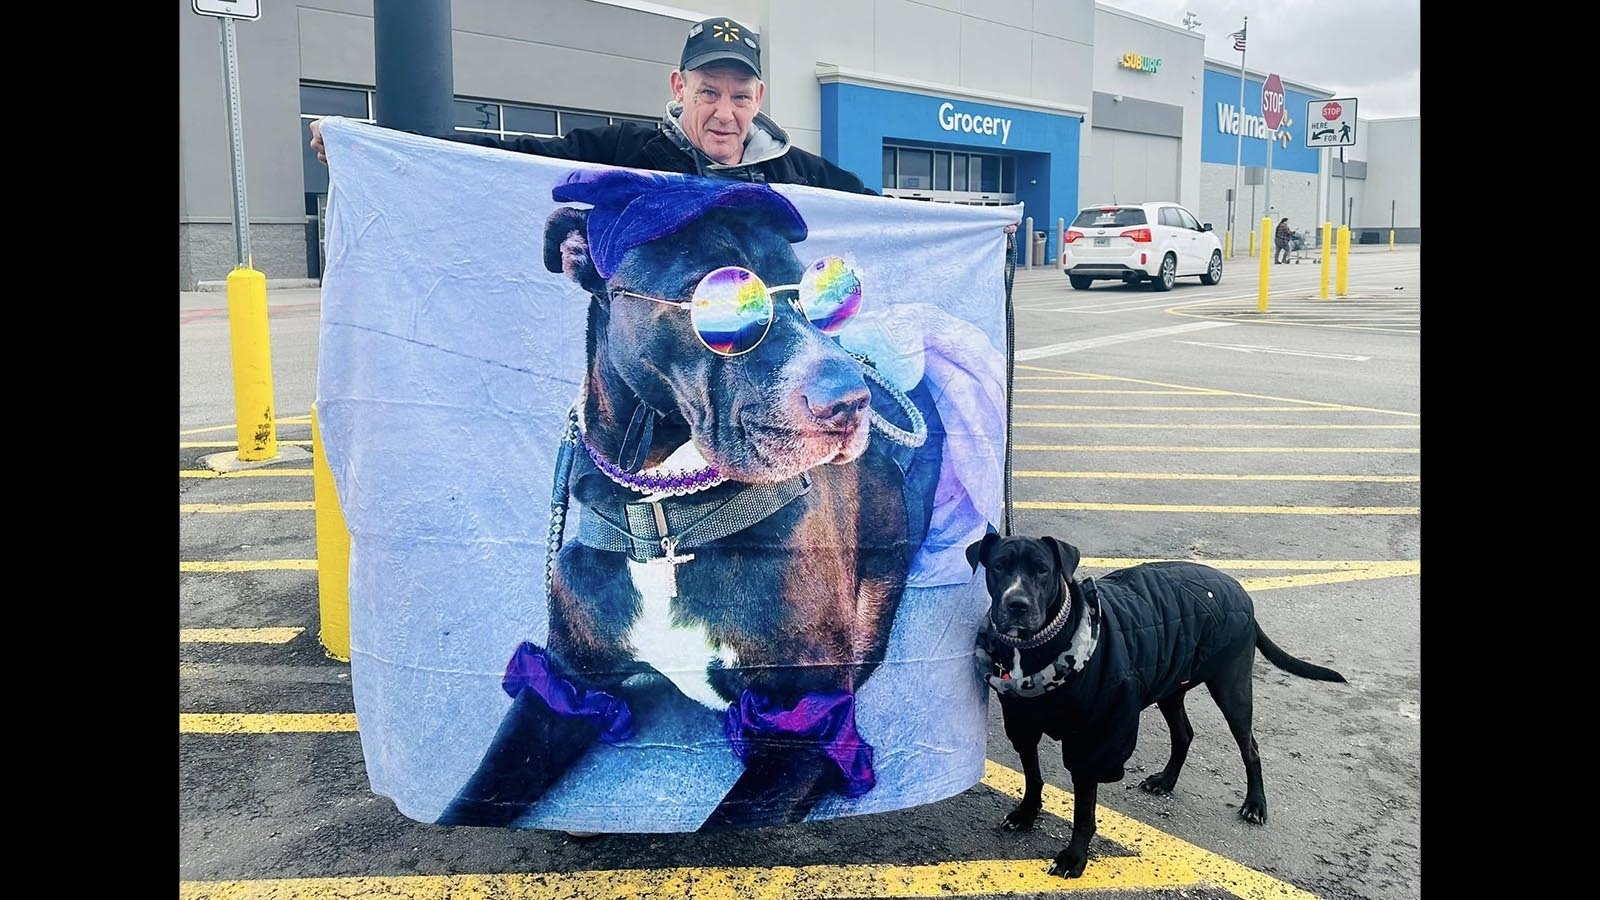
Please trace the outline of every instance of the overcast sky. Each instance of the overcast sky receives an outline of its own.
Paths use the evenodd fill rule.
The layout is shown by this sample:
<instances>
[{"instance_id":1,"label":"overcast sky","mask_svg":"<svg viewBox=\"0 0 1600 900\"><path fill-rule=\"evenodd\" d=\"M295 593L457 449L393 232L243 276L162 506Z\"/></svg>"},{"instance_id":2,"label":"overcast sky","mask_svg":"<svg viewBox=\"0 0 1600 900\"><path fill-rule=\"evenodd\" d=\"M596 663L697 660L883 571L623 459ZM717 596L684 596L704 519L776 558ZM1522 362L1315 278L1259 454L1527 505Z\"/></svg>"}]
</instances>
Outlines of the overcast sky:
<instances>
[{"instance_id":1,"label":"overcast sky","mask_svg":"<svg viewBox=\"0 0 1600 900\"><path fill-rule=\"evenodd\" d=\"M1246 67L1252 71L1275 72L1285 79L1327 89L1339 96L1353 96L1359 100L1359 116L1364 119L1420 115L1420 0L1276 0L1270 3L1253 0L1100 0L1107 5L1181 27L1186 11L1194 13L1206 38L1206 57L1238 65L1240 56L1228 36L1239 29L1249 15Z\"/></svg>"}]
</instances>

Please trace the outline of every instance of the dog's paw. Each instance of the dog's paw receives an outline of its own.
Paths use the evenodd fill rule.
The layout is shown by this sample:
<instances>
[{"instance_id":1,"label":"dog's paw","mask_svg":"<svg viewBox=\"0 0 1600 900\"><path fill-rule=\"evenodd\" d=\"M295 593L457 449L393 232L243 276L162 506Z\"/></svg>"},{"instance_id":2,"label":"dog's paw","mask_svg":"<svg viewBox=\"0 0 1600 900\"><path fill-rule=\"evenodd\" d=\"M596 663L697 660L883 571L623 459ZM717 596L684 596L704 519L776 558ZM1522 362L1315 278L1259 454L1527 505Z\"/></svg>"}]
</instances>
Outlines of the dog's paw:
<instances>
[{"instance_id":1,"label":"dog's paw","mask_svg":"<svg viewBox=\"0 0 1600 900\"><path fill-rule=\"evenodd\" d=\"M1148 793L1159 795L1167 795L1171 793L1175 785L1176 779L1167 777L1164 771L1146 778L1139 785L1140 789Z\"/></svg>"},{"instance_id":2,"label":"dog's paw","mask_svg":"<svg viewBox=\"0 0 1600 900\"><path fill-rule=\"evenodd\" d=\"M1040 807L1024 803L1019 805L1007 814L1001 826L1004 831L1031 831L1035 823Z\"/></svg>"},{"instance_id":3,"label":"dog's paw","mask_svg":"<svg viewBox=\"0 0 1600 900\"><path fill-rule=\"evenodd\" d=\"M1239 814L1245 821L1258 825L1265 825L1267 820L1267 812L1265 799L1247 798L1239 810Z\"/></svg>"},{"instance_id":4,"label":"dog's paw","mask_svg":"<svg viewBox=\"0 0 1600 900\"><path fill-rule=\"evenodd\" d=\"M1088 857L1086 848L1081 850L1070 844L1053 861L1048 874L1064 878L1076 878L1082 875L1086 865Z\"/></svg>"}]
</instances>

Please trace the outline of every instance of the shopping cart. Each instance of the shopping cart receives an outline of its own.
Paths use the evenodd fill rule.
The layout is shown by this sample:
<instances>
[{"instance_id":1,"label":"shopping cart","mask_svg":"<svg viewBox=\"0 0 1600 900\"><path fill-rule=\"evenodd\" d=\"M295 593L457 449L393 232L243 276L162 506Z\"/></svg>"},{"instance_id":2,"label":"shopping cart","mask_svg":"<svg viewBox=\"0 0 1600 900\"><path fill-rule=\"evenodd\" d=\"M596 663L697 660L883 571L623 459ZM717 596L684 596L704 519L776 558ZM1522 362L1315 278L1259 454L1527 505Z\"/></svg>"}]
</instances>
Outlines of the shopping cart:
<instances>
[{"instance_id":1,"label":"shopping cart","mask_svg":"<svg viewBox=\"0 0 1600 900\"><path fill-rule=\"evenodd\" d=\"M1308 251L1312 254L1311 261L1316 262L1321 258L1316 256L1316 239L1313 230L1294 231L1291 241L1291 258L1294 263L1298 264L1305 256Z\"/></svg>"}]
</instances>

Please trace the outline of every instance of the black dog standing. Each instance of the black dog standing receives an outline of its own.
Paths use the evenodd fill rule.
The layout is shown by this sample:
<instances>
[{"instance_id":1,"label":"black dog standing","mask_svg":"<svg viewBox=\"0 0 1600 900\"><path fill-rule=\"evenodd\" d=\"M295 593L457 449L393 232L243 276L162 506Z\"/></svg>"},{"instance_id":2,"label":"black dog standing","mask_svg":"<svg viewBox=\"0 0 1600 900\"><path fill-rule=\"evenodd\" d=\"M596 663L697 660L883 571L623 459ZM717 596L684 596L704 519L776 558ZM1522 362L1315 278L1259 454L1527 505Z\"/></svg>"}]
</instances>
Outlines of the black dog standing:
<instances>
[{"instance_id":1,"label":"black dog standing","mask_svg":"<svg viewBox=\"0 0 1600 900\"><path fill-rule=\"evenodd\" d=\"M979 655L1001 703L1006 733L1020 757L1026 777L1024 798L1002 823L1006 830L1030 830L1040 810L1043 784L1037 746L1045 734L1061 742L1063 761L1073 781L1074 815L1072 840L1053 862L1050 873L1070 878L1082 875L1095 829L1096 786L1120 781L1135 747L1141 710L1158 704L1171 733L1171 755L1163 771L1145 779L1140 788L1153 793L1168 794L1176 783L1194 733L1183 706L1185 693L1204 683L1226 719L1243 759L1249 785L1239 815L1253 824L1265 824L1267 813L1260 758L1252 730L1252 670L1257 647L1274 666L1307 679L1345 682L1339 673L1294 658L1269 641L1255 620L1252 599L1235 579L1211 567L1189 562L1148 563L1112 572L1101 578L1073 578L1081 555L1077 548L1053 538L1004 538L992 533L967 548L969 563L984 566L991 607L987 631L980 639Z\"/></svg>"}]
</instances>

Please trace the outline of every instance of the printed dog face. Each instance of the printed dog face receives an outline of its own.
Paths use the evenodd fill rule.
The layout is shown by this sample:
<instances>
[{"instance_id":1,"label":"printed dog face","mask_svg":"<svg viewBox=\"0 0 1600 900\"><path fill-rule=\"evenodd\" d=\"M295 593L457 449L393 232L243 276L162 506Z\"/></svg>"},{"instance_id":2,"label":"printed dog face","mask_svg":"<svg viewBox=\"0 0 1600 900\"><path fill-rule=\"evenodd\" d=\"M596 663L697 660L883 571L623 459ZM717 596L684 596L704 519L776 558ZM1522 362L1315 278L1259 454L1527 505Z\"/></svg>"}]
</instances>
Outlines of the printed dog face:
<instances>
[{"instance_id":1,"label":"printed dog face","mask_svg":"<svg viewBox=\"0 0 1600 900\"><path fill-rule=\"evenodd\" d=\"M734 265L751 271L769 286L799 284L804 271L788 240L765 225L759 212L729 208L712 210L674 233L628 249L610 279L601 278L589 255L586 209L560 208L546 222L545 263L551 272L563 272L589 291L599 309L591 315L591 359L657 412L677 412L688 423L696 448L731 480L757 484L781 482L817 465L851 463L865 451L870 435L870 392L859 363L804 317L792 293L776 292L770 329L754 348L735 356L718 355L701 342L688 309L619 293L624 292L676 302L689 301L704 276L717 269Z\"/></svg>"},{"instance_id":2,"label":"printed dog face","mask_svg":"<svg viewBox=\"0 0 1600 900\"><path fill-rule=\"evenodd\" d=\"M1067 582L1073 576L1081 556L1077 548L1051 537L1002 537L991 532L967 548L967 557L974 570L981 563L985 569L986 585L991 601L990 618L996 630L1012 637L1027 639L1043 628L1053 614Z\"/></svg>"}]
</instances>

